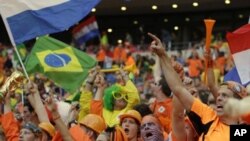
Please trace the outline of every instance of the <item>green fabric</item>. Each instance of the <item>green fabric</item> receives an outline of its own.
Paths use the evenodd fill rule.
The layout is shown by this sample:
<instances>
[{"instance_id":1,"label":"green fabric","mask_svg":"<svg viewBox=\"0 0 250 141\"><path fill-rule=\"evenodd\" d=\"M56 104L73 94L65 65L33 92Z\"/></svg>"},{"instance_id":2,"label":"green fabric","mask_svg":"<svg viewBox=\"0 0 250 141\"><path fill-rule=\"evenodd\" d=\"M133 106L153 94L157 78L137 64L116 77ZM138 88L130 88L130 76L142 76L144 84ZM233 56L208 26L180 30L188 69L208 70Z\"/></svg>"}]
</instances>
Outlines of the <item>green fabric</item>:
<instances>
[{"instance_id":1,"label":"green fabric","mask_svg":"<svg viewBox=\"0 0 250 141\"><path fill-rule=\"evenodd\" d=\"M39 38L36 42L30 54L27 58L25 63L26 71L30 74L38 72L43 74L55 82L56 84L72 94L77 91L77 90L81 85L87 76L89 69L93 68L96 64L96 60L87 54L60 41L47 36Z\"/></svg>"},{"instance_id":2,"label":"green fabric","mask_svg":"<svg viewBox=\"0 0 250 141\"><path fill-rule=\"evenodd\" d=\"M124 93L126 93L128 97L128 102L125 108L121 110L109 110L105 108L103 108L103 117L108 127L113 127L117 125L119 125L120 121L119 120L119 115L126 113L129 110L133 109L134 106L140 102L139 94L137 89L131 80L128 80L125 86L120 86L122 85L115 84L115 86L120 88L119 92ZM105 105L105 100L104 103Z\"/></svg>"},{"instance_id":3,"label":"green fabric","mask_svg":"<svg viewBox=\"0 0 250 141\"><path fill-rule=\"evenodd\" d=\"M121 90L122 89L118 86L114 84L115 85L113 85L109 87L104 90L104 98L103 96L104 102L104 108L106 108L108 110L112 111L114 106L114 100L113 93L119 93Z\"/></svg>"}]
</instances>

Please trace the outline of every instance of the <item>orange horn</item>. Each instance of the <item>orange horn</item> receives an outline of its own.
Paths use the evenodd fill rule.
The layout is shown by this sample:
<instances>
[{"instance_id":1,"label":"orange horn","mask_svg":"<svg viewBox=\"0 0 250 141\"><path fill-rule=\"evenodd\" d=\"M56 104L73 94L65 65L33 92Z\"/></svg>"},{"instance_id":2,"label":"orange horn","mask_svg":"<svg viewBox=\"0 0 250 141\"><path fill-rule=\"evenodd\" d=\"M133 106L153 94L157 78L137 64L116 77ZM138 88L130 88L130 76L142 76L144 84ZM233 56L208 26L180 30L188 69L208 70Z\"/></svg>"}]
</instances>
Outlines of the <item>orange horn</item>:
<instances>
[{"instance_id":1,"label":"orange horn","mask_svg":"<svg viewBox=\"0 0 250 141\"><path fill-rule=\"evenodd\" d=\"M212 30L215 23L215 20L209 19L205 19L204 22L205 22L206 30L206 37L205 48L207 53L210 53L210 49L211 39Z\"/></svg>"}]
</instances>

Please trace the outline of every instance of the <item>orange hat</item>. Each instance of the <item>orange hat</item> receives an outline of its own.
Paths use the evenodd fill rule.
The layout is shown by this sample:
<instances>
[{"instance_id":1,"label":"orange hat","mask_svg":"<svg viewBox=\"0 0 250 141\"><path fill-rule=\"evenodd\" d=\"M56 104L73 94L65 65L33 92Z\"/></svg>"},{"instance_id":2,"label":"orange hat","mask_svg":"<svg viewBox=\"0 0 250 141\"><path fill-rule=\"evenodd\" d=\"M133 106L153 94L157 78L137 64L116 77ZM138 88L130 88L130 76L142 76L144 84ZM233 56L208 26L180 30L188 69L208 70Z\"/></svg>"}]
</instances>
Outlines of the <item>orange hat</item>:
<instances>
[{"instance_id":1,"label":"orange hat","mask_svg":"<svg viewBox=\"0 0 250 141\"><path fill-rule=\"evenodd\" d=\"M104 121L103 118L95 114L89 114L85 116L79 123L84 125L93 130L99 134L104 130L105 130L106 126Z\"/></svg>"},{"instance_id":2,"label":"orange hat","mask_svg":"<svg viewBox=\"0 0 250 141\"><path fill-rule=\"evenodd\" d=\"M228 90L229 89L234 93L238 95L242 98L246 97L248 95L247 92L246 88L240 84L236 82L232 81L227 81L225 82L224 82L220 85L223 86L227 86Z\"/></svg>"},{"instance_id":3,"label":"orange hat","mask_svg":"<svg viewBox=\"0 0 250 141\"><path fill-rule=\"evenodd\" d=\"M44 130L52 137L55 135L56 131L54 127L51 123L45 122L43 122L38 125L42 130Z\"/></svg>"},{"instance_id":4,"label":"orange hat","mask_svg":"<svg viewBox=\"0 0 250 141\"><path fill-rule=\"evenodd\" d=\"M135 110L128 110L127 112L119 116L120 120L120 124L122 122L124 118L130 117L136 119L134 120L138 121L139 125L141 122L142 118L139 112Z\"/></svg>"}]
</instances>

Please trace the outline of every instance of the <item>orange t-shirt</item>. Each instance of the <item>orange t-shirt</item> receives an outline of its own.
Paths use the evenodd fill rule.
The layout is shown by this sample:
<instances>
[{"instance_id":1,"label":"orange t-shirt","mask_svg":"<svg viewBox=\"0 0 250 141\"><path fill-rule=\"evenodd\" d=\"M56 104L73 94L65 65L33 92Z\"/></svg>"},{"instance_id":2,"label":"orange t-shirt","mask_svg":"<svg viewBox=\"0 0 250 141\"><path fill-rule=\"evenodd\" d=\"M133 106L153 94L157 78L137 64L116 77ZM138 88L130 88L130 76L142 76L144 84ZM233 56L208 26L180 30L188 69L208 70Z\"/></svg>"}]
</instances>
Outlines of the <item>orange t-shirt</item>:
<instances>
[{"instance_id":1,"label":"orange t-shirt","mask_svg":"<svg viewBox=\"0 0 250 141\"><path fill-rule=\"evenodd\" d=\"M2 127L4 131L6 139L9 141L18 141L19 139L19 134L20 130L18 124L19 123L15 120L13 112L9 112L7 113L2 115Z\"/></svg>"},{"instance_id":2,"label":"orange t-shirt","mask_svg":"<svg viewBox=\"0 0 250 141\"><path fill-rule=\"evenodd\" d=\"M126 53L125 49L118 47L116 47L113 52L113 60L117 61L121 61L125 62L127 57L127 53Z\"/></svg>"},{"instance_id":3,"label":"orange t-shirt","mask_svg":"<svg viewBox=\"0 0 250 141\"><path fill-rule=\"evenodd\" d=\"M199 141L230 141L230 127L227 125L221 122L220 122L219 118L213 109L206 105L201 102L200 100L196 99L195 99L191 109L191 111L195 113L200 117L203 124L206 124L212 121L213 121L209 128L209 129L206 135L205 136L203 132L199 138ZM204 136L204 140L203 140L203 136Z\"/></svg>"},{"instance_id":4,"label":"orange t-shirt","mask_svg":"<svg viewBox=\"0 0 250 141\"><path fill-rule=\"evenodd\" d=\"M217 57L216 64L216 68L218 68L219 69L221 74L224 74L224 71L226 62L226 58L224 57L219 57L218 59Z\"/></svg>"},{"instance_id":5,"label":"orange t-shirt","mask_svg":"<svg viewBox=\"0 0 250 141\"><path fill-rule=\"evenodd\" d=\"M101 62L105 60L106 54L106 53L104 49L100 49L98 52L96 57L97 61L101 61Z\"/></svg>"},{"instance_id":6,"label":"orange t-shirt","mask_svg":"<svg viewBox=\"0 0 250 141\"><path fill-rule=\"evenodd\" d=\"M101 116L102 117L103 103L103 101L101 100L91 100L90 108L90 112L91 114L95 114Z\"/></svg>"},{"instance_id":7,"label":"orange t-shirt","mask_svg":"<svg viewBox=\"0 0 250 141\"><path fill-rule=\"evenodd\" d=\"M126 66L130 66L135 64L135 61L133 57L132 56L128 57L128 58L125 63Z\"/></svg>"},{"instance_id":8,"label":"orange t-shirt","mask_svg":"<svg viewBox=\"0 0 250 141\"><path fill-rule=\"evenodd\" d=\"M171 122L172 108L173 110L172 104L172 100L171 98L167 98L167 99L161 102L156 101L150 105L150 109L153 111L154 115L158 118L161 123L163 127L165 132L169 133L171 129Z\"/></svg>"},{"instance_id":9,"label":"orange t-shirt","mask_svg":"<svg viewBox=\"0 0 250 141\"><path fill-rule=\"evenodd\" d=\"M186 62L188 62L188 66L189 74L190 77L199 77L200 73L200 69L203 68L202 63L200 59L190 59Z\"/></svg>"}]
</instances>

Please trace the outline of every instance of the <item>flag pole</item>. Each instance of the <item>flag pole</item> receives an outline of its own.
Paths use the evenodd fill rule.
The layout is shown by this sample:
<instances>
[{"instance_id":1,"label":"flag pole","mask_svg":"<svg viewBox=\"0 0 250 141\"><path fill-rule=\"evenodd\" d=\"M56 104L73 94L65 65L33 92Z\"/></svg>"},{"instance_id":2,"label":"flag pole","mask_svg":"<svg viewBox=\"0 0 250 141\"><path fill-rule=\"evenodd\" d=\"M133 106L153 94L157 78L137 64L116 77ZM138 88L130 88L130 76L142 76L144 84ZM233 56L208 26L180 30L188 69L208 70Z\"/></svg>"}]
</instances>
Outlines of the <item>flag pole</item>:
<instances>
[{"instance_id":1,"label":"flag pole","mask_svg":"<svg viewBox=\"0 0 250 141\"><path fill-rule=\"evenodd\" d=\"M3 14L2 17L4 23L9 37L12 45L13 45L15 51L21 64L21 66L27 79L30 81L29 77L28 76L27 72L25 68L21 58L16 46L15 41L14 43L14 39L9 26L7 22L6 18L3 17Z\"/></svg>"}]
</instances>

